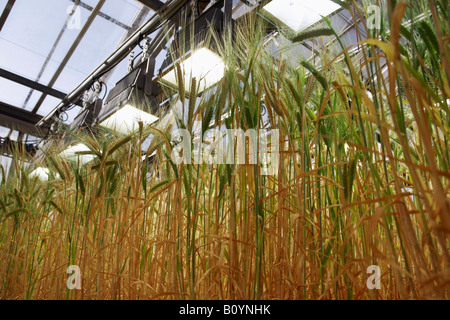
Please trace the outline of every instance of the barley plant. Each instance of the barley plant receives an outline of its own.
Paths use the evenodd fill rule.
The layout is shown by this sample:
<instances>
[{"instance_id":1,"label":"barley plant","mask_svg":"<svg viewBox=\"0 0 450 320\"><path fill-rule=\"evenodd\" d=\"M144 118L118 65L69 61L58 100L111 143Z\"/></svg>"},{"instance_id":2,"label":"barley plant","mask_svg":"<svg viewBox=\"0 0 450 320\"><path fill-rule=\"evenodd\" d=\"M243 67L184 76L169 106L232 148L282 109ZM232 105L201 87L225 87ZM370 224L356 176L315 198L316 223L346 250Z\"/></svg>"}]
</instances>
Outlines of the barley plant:
<instances>
[{"instance_id":1,"label":"barley plant","mask_svg":"<svg viewBox=\"0 0 450 320\"><path fill-rule=\"evenodd\" d=\"M210 41L215 43L226 64L225 76L216 86L201 93L197 92L197 79L191 79L190 87L186 88L177 65L178 87L166 89L173 121L162 121L125 136L106 131L84 129L66 134L72 142L83 143L91 150L83 153L94 159L87 165L58 156L65 147L63 139L46 152L40 162L26 167L23 156L16 151L15 161L8 176L3 173L0 190L0 299L416 299L448 299L450 295L450 114L449 105L450 91L449 2L442 0L401 2L392 0L383 9L380 28L370 28L364 23L357 24L357 36L364 30L368 37L358 37L358 43L348 44L330 26L291 37L290 46L310 40L332 42L328 48L314 54L313 59L304 60L301 55L284 59L282 46L276 54L267 49L267 21L254 13L246 15L220 35L211 32ZM173 135L175 127L186 129L194 136L213 128L241 129L270 128L279 130L279 145L280 164L274 175L262 175L260 164L176 164L171 157L178 141ZM67 267L77 265L81 271L81 289L69 290ZM367 287L368 267L374 265L381 269L380 288L371 290ZM28 174L37 166L49 168L50 176L43 181ZM364 7L354 4L349 7L355 21L364 20Z\"/></svg>"}]
</instances>

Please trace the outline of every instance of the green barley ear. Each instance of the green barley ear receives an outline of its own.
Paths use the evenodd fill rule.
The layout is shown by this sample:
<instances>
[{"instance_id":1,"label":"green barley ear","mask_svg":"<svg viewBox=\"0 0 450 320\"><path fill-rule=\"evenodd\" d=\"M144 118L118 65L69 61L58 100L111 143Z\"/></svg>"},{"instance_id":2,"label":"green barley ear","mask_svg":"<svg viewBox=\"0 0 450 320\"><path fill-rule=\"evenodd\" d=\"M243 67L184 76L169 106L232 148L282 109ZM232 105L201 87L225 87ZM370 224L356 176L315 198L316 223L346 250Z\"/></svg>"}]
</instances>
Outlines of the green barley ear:
<instances>
[{"instance_id":1,"label":"green barley ear","mask_svg":"<svg viewBox=\"0 0 450 320\"><path fill-rule=\"evenodd\" d=\"M197 80L194 76L194 78L192 78L191 89L189 100L188 113L188 131L192 133L193 121L194 114L197 97Z\"/></svg>"},{"instance_id":2,"label":"green barley ear","mask_svg":"<svg viewBox=\"0 0 450 320\"><path fill-rule=\"evenodd\" d=\"M349 185L348 168L348 163L345 163L343 169L343 180L344 194L344 198L347 203L348 201L350 192L349 189Z\"/></svg>"},{"instance_id":3,"label":"green barley ear","mask_svg":"<svg viewBox=\"0 0 450 320\"><path fill-rule=\"evenodd\" d=\"M177 180L179 177L179 175L177 167L173 161L171 159L171 155L170 155L165 151L164 150L164 155L167 160L167 162L172 168L176 178Z\"/></svg>"},{"instance_id":4,"label":"green barley ear","mask_svg":"<svg viewBox=\"0 0 450 320\"><path fill-rule=\"evenodd\" d=\"M227 183L227 179L228 175L223 175L223 173L220 177L219 190L219 194L218 192L219 199L222 198L224 191L225 188Z\"/></svg>"},{"instance_id":5,"label":"green barley ear","mask_svg":"<svg viewBox=\"0 0 450 320\"><path fill-rule=\"evenodd\" d=\"M281 117L283 117L283 112L278 105L276 95L273 89L272 88L268 88L266 84L264 84L266 97L266 104L271 108Z\"/></svg>"},{"instance_id":6,"label":"green barley ear","mask_svg":"<svg viewBox=\"0 0 450 320\"><path fill-rule=\"evenodd\" d=\"M63 211L54 201L50 200L49 203L52 207L58 211L58 213L63 214Z\"/></svg>"},{"instance_id":7,"label":"green barley ear","mask_svg":"<svg viewBox=\"0 0 450 320\"><path fill-rule=\"evenodd\" d=\"M184 100L185 94L185 89L183 75L180 63L177 63L176 66L176 73L178 81L178 90L180 99L183 103ZM183 104L184 106L184 103Z\"/></svg>"},{"instance_id":8,"label":"green barley ear","mask_svg":"<svg viewBox=\"0 0 450 320\"><path fill-rule=\"evenodd\" d=\"M210 103L206 105L206 109L203 115L202 120L202 126L201 131L202 129L202 135L208 130L209 126L210 123L214 114L214 107L213 103Z\"/></svg>"},{"instance_id":9,"label":"green barley ear","mask_svg":"<svg viewBox=\"0 0 450 320\"><path fill-rule=\"evenodd\" d=\"M221 90L220 97L219 101L218 106L216 109L215 120L215 124L218 125L222 115L227 99L229 84L229 83L225 77L224 79L221 83L221 87L220 85Z\"/></svg>"},{"instance_id":10,"label":"green barley ear","mask_svg":"<svg viewBox=\"0 0 450 320\"><path fill-rule=\"evenodd\" d=\"M334 33L332 29L327 28L324 28L320 29L310 30L303 32L302 32L292 37L291 40L294 43L302 42L311 39L316 38L322 36L327 36L334 35Z\"/></svg>"},{"instance_id":11,"label":"green barley ear","mask_svg":"<svg viewBox=\"0 0 450 320\"><path fill-rule=\"evenodd\" d=\"M79 170L77 170L75 171L75 175L77 190L80 190L83 196L84 196L86 191L85 186L83 179L84 178L80 175Z\"/></svg>"},{"instance_id":12,"label":"green barley ear","mask_svg":"<svg viewBox=\"0 0 450 320\"><path fill-rule=\"evenodd\" d=\"M4 186L6 182L5 170L4 169L3 165L0 165L0 167L2 175L2 179L1 186Z\"/></svg>"},{"instance_id":13,"label":"green barley ear","mask_svg":"<svg viewBox=\"0 0 450 320\"><path fill-rule=\"evenodd\" d=\"M16 187L15 189L14 187L14 196L16 200L18 207L22 207L24 206L24 202L25 202L22 196Z\"/></svg>"},{"instance_id":14,"label":"green barley ear","mask_svg":"<svg viewBox=\"0 0 450 320\"><path fill-rule=\"evenodd\" d=\"M53 156L54 155L49 155L48 158L52 164L58 172L58 173L63 181L67 180L65 179L67 178L65 173L60 167Z\"/></svg>"},{"instance_id":15,"label":"green barley ear","mask_svg":"<svg viewBox=\"0 0 450 320\"><path fill-rule=\"evenodd\" d=\"M356 155L354 158L352 154L352 158L349 163L348 175L349 173L348 182L348 201L351 202L351 200L353 189L353 185L355 178L356 174L356 170L357 162L358 160Z\"/></svg>"},{"instance_id":16,"label":"green barley ear","mask_svg":"<svg viewBox=\"0 0 450 320\"><path fill-rule=\"evenodd\" d=\"M329 89L328 88L328 84L327 81L323 75L310 63L307 61L303 61L302 60L301 65L311 72L312 75L317 79L324 89L325 90Z\"/></svg>"},{"instance_id":17,"label":"green barley ear","mask_svg":"<svg viewBox=\"0 0 450 320\"><path fill-rule=\"evenodd\" d=\"M112 155L115 152L121 147L132 140L135 137L132 135L130 135L126 137L121 139L113 144L107 151L106 154L107 157Z\"/></svg>"},{"instance_id":18,"label":"green barley ear","mask_svg":"<svg viewBox=\"0 0 450 320\"><path fill-rule=\"evenodd\" d=\"M164 180L164 181L157 183L151 187L150 192L151 193L152 193L166 185L171 181L169 180Z\"/></svg>"},{"instance_id":19,"label":"green barley ear","mask_svg":"<svg viewBox=\"0 0 450 320\"><path fill-rule=\"evenodd\" d=\"M438 40L435 33L430 26L426 21L421 21L419 24L417 29L422 39L424 40L427 45L427 49L431 51L431 52L438 53L439 51L439 45Z\"/></svg>"}]
</instances>

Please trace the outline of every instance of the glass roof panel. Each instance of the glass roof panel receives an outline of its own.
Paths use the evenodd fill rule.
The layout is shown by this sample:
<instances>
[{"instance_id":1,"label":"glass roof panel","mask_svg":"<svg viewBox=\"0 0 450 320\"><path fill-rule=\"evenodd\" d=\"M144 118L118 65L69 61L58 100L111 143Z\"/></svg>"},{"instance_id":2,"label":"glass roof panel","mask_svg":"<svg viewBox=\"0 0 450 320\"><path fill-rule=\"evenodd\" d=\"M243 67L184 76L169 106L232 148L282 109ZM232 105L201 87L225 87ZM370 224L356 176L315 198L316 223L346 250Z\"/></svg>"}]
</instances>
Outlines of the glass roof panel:
<instances>
[{"instance_id":1,"label":"glass roof panel","mask_svg":"<svg viewBox=\"0 0 450 320\"><path fill-rule=\"evenodd\" d=\"M95 0L84 0L80 2L73 0L42 0L38 1L16 1L4 26L0 33L0 67L9 71L45 85L50 83L75 40L99 1ZM68 94L110 55L134 28L138 27L146 21L154 12L150 10L145 19L141 19L133 29L130 25L135 24L135 18L143 7L140 2L133 0L107 0L96 17L61 73L51 87ZM17 107L32 111L43 94L0 77L0 100ZM47 96L37 113L45 117L61 100ZM5 7L8 0L0 0L0 13ZM120 64L122 71L126 72L127 62ZM113 80L111 87L124 73ZM74 118L72 111L69 118Z\"/></svg>"},{"instance_id":2,"label":"glass roof panel","mask_svg":"<svg viewBox=\"0 0 450 320\"><path fill-rule=\"evenodd\" d=\"M16 83L6 79L0 77L0 101L4 102L12 106L21 108L28 94L30 89L27 87ZM29 111L31 109L26 109Z\"/></svg>"},{"instance_id":3,"label":"glass roof panel","mask_svg":"<svg viewBox=\"0 0 450 320\"><path fill-rule=\"evenodd\" d=\"M4 8L6 7L7 1L8 0L0 0L0 12L3 12Z\"/></svg>"},{"instance_id":4,"label":"glass roof panel","mask_svg":"<svg viewBox=\"0 0 450 320\"><path fill-rule=\"evenodd\" d=\"M12 160L10 157L2 156L0 154L0 164L3 168L5 172L5 175L8 176L9 169L11 164ZM2 175L3 175L2 171L0 169L0 179L3 179Z\"/></svg>"},{"instance_id":5,"label":"glass roof panel","mask_svg":"<svg viewBox=\"0 0 450 320\"><path fill-rule=\"evenodd\" d=\"M74 87L85 78L85 73L79 68L75 65L69 64L58 78L58 80L53 87L54 88L65 93L68 93L73 90ZM44 84L48 84L54 75L61 63L61 61L55 61L51 60L53 61L49 61L45 69L42 74L40 82ZM66 80L60 80L64 78Z\"/></svg>"},{"instance_id":6,"label":"glass roof panel","mask_svg":"<svg viewBox=\"0 0 450 320\"><path fill-rule=\"evenodd\" d=\"M10 52L1 54L8 54L8 57L0 56L1 65L10 64L10 69L17 70L16 67L21 63L32 70L28 72L21 72L25 75L32 78L36 78L40 67L43 61L40 64L38 60L42 60L47 57L61 29L64 25L67 19L67 8L72 6L71 1L67 0L46 0L42 1L16 1L6 22L0 34L0 39L3 41L2 46L9 42ZM32 55L36 56L32 61L28 60ZM28 52L26 57L24 51ZM15 59L11 55L17 56Z\"/></svg>"},{"instance_id":7,"label":"glass roof panel","mask_svg":"<svg viewBox=\"0 0 450 320\"><path fill-rule=\"evenodd\" d=\"M113 17L117 20L127 25L131 25L133 19L136 13L136 11L140 9L141 5L135 1L123 0L116 0L112 2L108 0L102 8L102 12Z\"/></svg>"},{"instance_id":8,"label":"glass roof panel","mask_svg":"<svg viewBox=\"0 0 450 320\"><path fill-rule=\"evenodd\" d=\"M93 7L97 4L98 0L86 0L82 2L86 3L87 5L91 5L89 6ZM75 0L72 0L72 2L75 2Z\"/></svg>"},{"instance_id":9,"label":"glass roof panel","mask_svg":"<svg viewBox=\"0 0 450 320\"><path fill-rule=\"evenodd\" d=\"M3 37L3 30L0 34L0 68L2 68L28 78L32 79L36 78L39 72L40 66L44 63L45 59L45 55L39 54L38 52L28 49L14 40L7 39ZM28 63L24 63L25 60Z\"/></svg>"},{"instance_id":10,"label":"glass roof panel","mask_svg":"<svg viewBox=\"0 0 450 320\"><path fill-rule=\"evenodd\" d=\"M125 32L121 27L114 25L107 21L102 19L96 19L89 30L80 43L79 47L70 60L66 68L70 67L72 69L68 73L78 70L84 74L82 78L73 83L79 83L83 80L109 56L114 51L117 46L117 42ZM61 87L63 85L63 81L57 81L56 85Z\"/></svg>"},{"instance_id":11,"label":"glass roof panel","mask_svg":"<svg viewBox=\"0 0 450 320\"><path fill-rule=\"evenodd\" d=\"M334 30L337 34L341 34L349 25L349 23L342 15L343 12L348 12L347 10L343 10L338 13L329 17L330 22Z\"/></svg>"},{"instance_id":12,"label":"glass roof panel","mask_svg":"<svg viewBox=\"0 0 450 320\"><path fill-rule=\"evenodd\" d=\"M0 126L0 138L5 138L7 135L8 137L8 135L10 131L10 129L2 126Z\"/></svg>"},{"instance_id":13,"label":"glass roof panel","mask_svg":"<svg viewBox=\"0 0 450 320\"><path fill-rule=\"evenodd\" d=\"M41 106L37 112L37 114L42 115L40 116L45 116L53 110L53 109L61 100L54 97L48 96L47 96Z\"/></svg>"},{"instance_id":14,"label":"glass roof panel","mask_svg":"<svg viewBox=\"0 0 450 320\"><path fill-rule=\"evenodd\" d=\"M71 92L107 58L112 54L122 41L138 27L147 21L155 13L150 9L144 19L136 20L143 7L138 0L106 0L99 13L68 60L66 65L62 67L61 64L100 0L43 0L35 1L17 0L0 34L0 67L45 85L52 83L51 87L67 94ZM31 111L42 98L42 93L4 79L0 77L0 101ZM277 42L288 42L284 37L278 35L270 45L274 55L287 60L295 68L299 60L308 59L313 54L307 45L312 44L318 50L318 44L308 43L287 45L281 53ZM106 78L108 89L111 90L117 82L127 74L128 59L124 59ZM330 17L335 30L339 33L345 30L352 19L348 11L343 10ZM61 100L51 96L46 96L36 113L44 117L55 108ZM238 16L257 4L257 0L250 0L235 8L234 16ZM79 106L67 111L63 119L68 124L74 119L80 110ZM354 41L354 33L348 32L345 36L346 43ZM157 69L160 65L165 54L164 49L158 57ZM0 14L4 9L8 0L0 0ZM8 135L11 130L1 127L0 133ZM61 74L55 77L58 68L62 70ZM323 37L325 43L332 37ZM237 4L239 0L233 0L233 5ZM105 94L103 90L99 98Z\"/></svg>"}]
</instances>

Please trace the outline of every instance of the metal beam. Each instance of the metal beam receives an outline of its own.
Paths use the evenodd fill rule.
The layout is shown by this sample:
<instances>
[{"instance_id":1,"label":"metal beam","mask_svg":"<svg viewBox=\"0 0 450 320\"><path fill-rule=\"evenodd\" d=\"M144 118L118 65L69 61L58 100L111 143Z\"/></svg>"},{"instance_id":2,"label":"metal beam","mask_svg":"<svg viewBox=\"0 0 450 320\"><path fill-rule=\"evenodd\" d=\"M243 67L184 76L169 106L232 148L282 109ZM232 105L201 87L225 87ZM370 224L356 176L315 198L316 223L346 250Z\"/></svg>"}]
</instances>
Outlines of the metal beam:
<instances>
[{"instance_id":1,"label":"metal beam","mask_svg":"<svg viewBox=\"0 0 450 320\"><path fill-rule=\"evenodd\" d=\"M21 76L0 68L0 77L4 78L22 85L49 95L60 99L64 99L66 96L66 94L62 92L44 85Z\"/></svg>"},{"instance_id":2,"label":"metal beam","mask_svg":"<svg viewBox=\"0 0 450 320\"><path fill-rule=\"evenodd\" d=\"M156 12L158 12L166 4L158 0L136 0L145 6L151 9ZM180 19L179 15L173 15L169 17L166 17L167 19L172 21L179 25L180 23Z\"/></svg>"},{"instance_id":3,"label":"metal beam","mask_svg":"<svg viewBox=\"0 0 450 320\"><path fill-rule=\"evenodd\" d=\"M131 27L127 25L100 11L98 14L98 16L104 18L104 19L113 23L120 27L129 31L134 31ZM71 0L74 4L86 9L86 10L93 11L94 9L93 7L79 0Z\"/></svg>"},{"instance_id":4,"label":"metal beam","mask_svg":"<svg viewBox=\"0 0 450 320\"><path fill-rule=\"evenodd\" d=\"M23 133L38 137L43 137L45 134L35 126L43 117L23 109L12 106L2 102L0 102L0 125L11 129L19 131Z\"/></svg>"},{"instance_id":5,"label":"metal beam","mask_svg":"<svg viewBox=\"0 0 450 320\"><path fill-rule=\"evenodd\" d=\"M135 17L130 26L130 30L126 31L125 33L122 37L119 43L119 46L123 44L139 27L143 24L146 17L150 11L150 9L145 6L142 6L138 13ZM113 69L111 70L101 77L101 81L107 83L109 79L115 70Z\"/></svg>"},{"instance_id":6,"label":"metal beam","mask_svg":"<svg viewBox=\"0 0 450 320\"><path fill-rule=\"evenodd\" d=\"M9 0L0 18L0 31L1 31L11 11L14 4L15 4L15 0Z\"/></svg>"},{"instance_id":7,"label":"metal beam","mask_svg":"<svg viewBox=\"0 0 450 320\"><path fill-rule=\"evenodd\" d=\"M163 8L157 13L144 25L139 29L93 72L57 106L42 120L47 120L51 118L56 111L62 107L69 104L77 99L92 83L96 79L108 71L118 63L123 60L133 47L138 43L142 36L150 33L160 26L164 18L169 18L174 17L182 7L186 4L187 0L170 0L165 3Z\"/></svg>"},{"instance_id":8,"label":"metal beam","mask_svg":"<svg viewBox=\"0 0 450 320\"><path fill-rule=\"evenodd\" d=\"M56 39L49 53L46 58L46 59L39 72L38 76L34 80L37 82L39 82L46 69L52 58L60 42L68 28L68 24L69 22L73 17L76 12L77 9L79 9L78 4L74 4L68 18L65 22ZM28 94L23 104L23 108L26 108L31 98L34 91L32 88Z\"/></svg>"},{"instance_id":9,"label":"metal beam","mask_svg":"<svg viewBox=\"0 0 450 320\"><path fill-rule=\"evenodd\" d=\"M159 11L164 5L164 3L158 0L138 0L138 2L139 2L151 9L155 11Z\"/></svg>"},{"instance_id":10,"label":"metal beam","mask_svg":"<svg viewBox=\"0 0 450 320\"><path fill-rule=\"evenodd\" d=\"M79 44L84 37L106 1L107 0L100 0L94 9L91 13L87 21L78 35L71 47L66 54L66 55L53 76L48 85L48 86L52 87L54 85L64 69L77 48ZM47 95L43 94L34 107L33 112L37 112L44 101Z\"/></svg>"},{"instance_id":11,"label":"metal beam","mask_svg":"<svg viewBox=\"0 0 450 320\"><path fill-rule=\"evenodd\" d=\"M34 145L30 144L33 147L29 148L28 149L28 145L19 141L5 140L0 144L0 155L5 156L12 156L17 155L18 152L21 153L20 156L24 156L28 159L33 159L33 157L36 153L37 149Z\"/></svg>"},{"instance_id":12,"label":"metal beam","mask_svg":"<svg viewBox=\"0 0 450 320\"><path fill-rule=\"evenodd\" d=\"M233 1L234 0L224 0L224 23L226 24L230 23L232 19Z\"/></svg>"}]
</instances>

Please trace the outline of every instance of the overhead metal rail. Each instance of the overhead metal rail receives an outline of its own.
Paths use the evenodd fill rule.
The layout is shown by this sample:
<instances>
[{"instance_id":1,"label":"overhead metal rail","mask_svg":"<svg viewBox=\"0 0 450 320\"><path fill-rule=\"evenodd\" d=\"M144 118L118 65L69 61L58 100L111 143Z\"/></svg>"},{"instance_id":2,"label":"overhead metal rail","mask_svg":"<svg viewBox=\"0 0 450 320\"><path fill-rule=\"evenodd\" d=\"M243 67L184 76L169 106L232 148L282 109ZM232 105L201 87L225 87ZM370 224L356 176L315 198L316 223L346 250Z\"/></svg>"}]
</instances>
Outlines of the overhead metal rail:
<instances>
[{"instance_id":1,"label":"overhead metal rail","mask_svg":"<svg viewBox=\"0 0 450 320\"><path fill-rule=\"evenodd\" d=\"M106 1L107 0L100 0L94 9L91 13L87 21L77 36L77 37L60 64L57 70L50 81L48 85L53 86L54 85L66 66L72 56L89 29L98 14ZM38 101L32 112L37 112L40 107L46 98L46 94L43 94Z\"/></svg>"},{"instance_id":2,"label":"overhead metal rail","mask_svg":"<svg viewBox=\"0 0 450 320\"><path fill-rule=\"evenodd\" d=\"M41 121L42 117L34 113L28 111L24 109L18 108L2 102L0 102L0 126L8 127L14 130L21 131L19 132L37 137L44 137L46 134L35 125L40 121Z\"/></svg>"},{"instance_id":3,"label":"overhead metal rail","mask_svg":"<svg viewBox=\"0 0 450 320\"><path fill-rule=\"evenodd\" d=\"M164 6L164 3L158 0L136 0L151 9L157 12L158 11Z\"/></svg>"},{"instance_id":4,"label":"overhead metal rail","mask_svg":"<svg viewBox=\"0 0 450 320\"><path fill-rule=\"evenodd\" d=\"M8 80L12 81L30 88L41 92L46 94L60 99L64 99L67 94L35 81L29 79L8 71L4 69L0 68L0 77L4 78Z\"/></svg>"},{"instance_id":5,"label":"overhead metal rail","mask_svg":"<svg viewBox=\"0 0 450 320\"><path fill-rule=\"evenodd\" d=\"M125 42L89 76L74 90L66 97L44 118L37 125L41 125L46 121L52 118L57 110L74 102L90 87L93 81L113 67L127 56L132 49L141 41L143 35L149 34L159 27L167 20L174 18L177 13L189 0L173 0L167 2L150 20L139 29Z\"/></svg>"},{"instance_id":6,"label":"overhead metal rail","mask_svg":"<svg viewBox=\"0 0 450 320\"><path fill-rule=\"evenodd\" d=\"M9 0L0 18L0 31L1 31L15 3L15 0Z\"/></svg>"},{"instance_id":7,"label":"overhead metal rail","mask_svg":"<svg viewBox=\"0 0 450 320\"><path fill-rule=\"evenodd\" d=\"M98 14L98 16L126 30L130 31L134 31L131 27L108 15L101 11ZM89 11L93 11L94 9L95 8L79 0L70 0L75 4L73 5L78 5L83 8Z\"/></svg>"},{"instance_id":8,"label":"overhead metal rail","mask_svg":"<svg viewBox=\"0 0 450 320\"><path fill-rule=\"evenodd\" d=\"M69 95L56 89L52 88L55 81L75 50L96 16L100 16L117 24L117 22L110 17L103 14L100 10L106 0L100 0L95 7L90 7L79 0L71 0L76 5L80 5L91 11L91 15L71 47L48 85L40 83L38 79L30 79L1 68L0 69L0 77L1 77L42 93L42 95L32 111L17 107L4 102L0 102L0 125L10 129L19 131L21 135L26 134L38 137L45 137L48 130L38 126L38 123L42 124L43 117L36 113L47 95L63 100L62 105L67 107L71 104L76 104L82 106L81 100L79 98L85 90L89 89L89 79L83 83L85 86L77 88L77 93ZM103 79L108 76L108 71L125 57L131 49L133 44L135 45L141 40L144 33L148 34L150 30L159 28L166 20L170 20L169 31L174 23L179 23L179 18L177 14L188 1L174 0L165 3L158 0L136 0L143 5L137 20L130 26L122 25L128 31L121 40L125 42L119 47L120 52L114 52L106 62L93 72L89 78L93 79L101 73ZM0 30L2 29L10 14L16 1L14 0L8 0L0 17ZM164 43L164 28L157 35L158 40L152 49L156 51L162 50ZM137 30L150 10L158 11L144 26ZM51 116L55 115L55 111L64 109L57 107L49 114Z\"/></svg>"}]
</instances>

